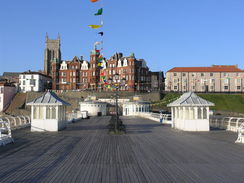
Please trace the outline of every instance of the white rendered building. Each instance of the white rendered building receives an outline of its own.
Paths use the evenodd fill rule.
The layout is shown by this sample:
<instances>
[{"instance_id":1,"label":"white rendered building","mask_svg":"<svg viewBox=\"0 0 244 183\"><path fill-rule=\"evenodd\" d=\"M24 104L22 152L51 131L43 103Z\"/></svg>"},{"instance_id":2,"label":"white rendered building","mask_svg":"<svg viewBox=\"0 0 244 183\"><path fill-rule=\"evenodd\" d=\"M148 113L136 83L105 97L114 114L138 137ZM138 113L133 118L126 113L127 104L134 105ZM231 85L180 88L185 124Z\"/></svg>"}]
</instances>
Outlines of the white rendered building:
<instances>
[{"instance_id":1,"label":"white rendered building","mask_svg":"<svg viewBox=\"0 0 244 183\"><path fill-rule=\"evenodd\" d=\"M180 97L180 98L171 103L166 106L171 107L172 119L172 127L178 129L186 131L209 131L209 108L210 106L214 106L214 104L206 100L201 98L194 93L192 92L188 92L184 94Z\"/></svg>"},{"instance_id":2,"label":"white rendered building","mask_svg":"<svg viewBox=\"0 0 244 183\"><path fill-rule=\"evenodd\" d=\"M29 91L42 92L46 90L46 89L50 89L49 85L50 87L51 85L52 79L51 77L44 74L38 72L34 72L28 71L29 72L25 72L19 75L19 82L20 92L31 92Z\"/></svg>"},{"instance_id":3,"label":"white rendered building","mask_svg":"<svg viewBox=\"0 0 244 183\"><path fill-rule=\"evenodd\" d=\"M47 131L58 131L66 126L66 106L71 104L64 101L58 97L55 93L51 92L48 91L40 97L39 97L28 103L26 104L31 106L31 131L38 131L42 132Z\"/></svg>"},{"instance_id":4,"label":"white rendered building","mask_svg":"<svg viewBox=\"0 0 244 183\"><path fill-rule=\"evenodd\" d=\"M80 111L88 111L88 116L103 116L107 115L107 103L103 102L95 101L89 100L91 101L86 101L78 103L80 104Z\"/></svg>"}]
</instances>

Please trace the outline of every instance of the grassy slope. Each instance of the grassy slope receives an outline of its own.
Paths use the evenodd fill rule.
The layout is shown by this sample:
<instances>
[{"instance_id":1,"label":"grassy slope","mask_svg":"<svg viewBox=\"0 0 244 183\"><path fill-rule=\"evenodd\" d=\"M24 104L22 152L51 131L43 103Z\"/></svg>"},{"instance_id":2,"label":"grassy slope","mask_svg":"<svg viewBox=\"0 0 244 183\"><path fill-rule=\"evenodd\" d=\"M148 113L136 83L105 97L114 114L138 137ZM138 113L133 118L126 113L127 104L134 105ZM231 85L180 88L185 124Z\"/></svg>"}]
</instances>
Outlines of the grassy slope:
<instances>
[{"instance_id":1,"label":"grassy slope","mask_svg":"<svg viewBox=\"0 0 244 183\"><path fill-rule=\"evenodd\" d=\"M199 96L216 104L215 105L215 106L210 109L221 111L226 111L233 112L244 113L244 95L242 94L199 94Z\"/></svg>"},{"instance_id":2,"label":"grassy slope","mask_svg":"<svg viewBox=\"0 0 244 183\"><path fill-rule=\"evenodd\" d=\"M240 113L244 113L244 94L197 94L201 97L214 103L215 103L215 107L211 107L212 110L222 111L235 112ZM153 104L153 109L157 110L158 109L165 109L167 108L166 105L171 102L177 99L181 94L175 93L168 93L162 100L158 101Z\"/></svg>"}]
</instances>

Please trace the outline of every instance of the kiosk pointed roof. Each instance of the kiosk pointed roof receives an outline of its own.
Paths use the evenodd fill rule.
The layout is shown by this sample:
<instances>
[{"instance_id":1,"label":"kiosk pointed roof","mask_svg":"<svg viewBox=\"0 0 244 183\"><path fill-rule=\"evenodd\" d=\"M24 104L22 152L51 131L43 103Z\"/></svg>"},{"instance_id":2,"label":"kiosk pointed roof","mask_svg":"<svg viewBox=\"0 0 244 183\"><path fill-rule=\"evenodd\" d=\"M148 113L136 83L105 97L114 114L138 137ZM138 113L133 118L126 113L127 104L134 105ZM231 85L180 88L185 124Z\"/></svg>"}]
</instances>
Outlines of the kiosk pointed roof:
<instances>
[{"instance_id":1,"label":"kiosk pointed roof","mask_svg":"<svg viewBox=\"0 0 244 183\"><path fill-rule=\"evenodd\" d=\"M67 105L65 106L69 105L71 105L60 98L54 93L50 91L48 91L46 92L41 96L26 104L29 105Z\"/></svg>"},{"instance_id":2,"label":"kiosk pointed roof","mask_svg":"<svg viewBox=\"0 0 244 183\"><path fill-rule=\"evenodd\" d=\"M170 107L191 106L214 106L214 103L208 101L198 96L193 92L189 92L185 93L178 99L171 103L166 106Z\"/></svg>"}]
</instances>

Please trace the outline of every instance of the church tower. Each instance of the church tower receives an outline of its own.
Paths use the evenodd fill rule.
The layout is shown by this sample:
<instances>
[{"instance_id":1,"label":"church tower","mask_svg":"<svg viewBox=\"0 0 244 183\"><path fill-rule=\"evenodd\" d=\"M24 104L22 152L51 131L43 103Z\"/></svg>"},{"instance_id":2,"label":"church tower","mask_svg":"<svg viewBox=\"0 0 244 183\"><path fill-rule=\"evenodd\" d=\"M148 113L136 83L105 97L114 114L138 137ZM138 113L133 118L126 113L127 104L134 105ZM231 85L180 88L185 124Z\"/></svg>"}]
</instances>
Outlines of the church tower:
<instances>
[{"instance_id":1,"label":"church tower","mask_svg":"<svg viewBox=\"0 0 244 183\"><path fill-rule=\"evenodd\" d=\"M52 76L52 63L54 63L61 62L61 58L60 41L60 36L58 33L58 39L54 40L49 39L48 34L46 34L46 42L45 40L46 45L44 53L44 71L46 75Z\"/></svg>"},{"instance_id":2,"label":"church tower","mask_svg":"<svg viewBox=\"0 0 244 183\"><path fill-rule=\"evenodd\" d=\"M100 54L100 53L96 51L98 50L97 49L95 44L94 47L90 54L90 64L89 73L90 77L89 84L90 85L89 88L93 90L96 90L98 86L99 80L100 68L98 66L98 58Z\"/></svg>"}]
</instances>

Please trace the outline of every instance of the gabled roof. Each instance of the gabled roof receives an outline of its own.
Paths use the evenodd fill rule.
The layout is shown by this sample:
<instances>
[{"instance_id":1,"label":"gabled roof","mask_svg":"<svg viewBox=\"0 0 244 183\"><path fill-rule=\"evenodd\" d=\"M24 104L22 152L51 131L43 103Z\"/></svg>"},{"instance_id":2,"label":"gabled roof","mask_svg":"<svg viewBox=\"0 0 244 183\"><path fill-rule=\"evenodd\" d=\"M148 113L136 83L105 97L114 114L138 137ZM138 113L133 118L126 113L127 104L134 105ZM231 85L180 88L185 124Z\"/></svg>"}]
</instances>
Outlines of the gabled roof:
<instances>
[{"instance_id":1,"label":"gabled roof","mask_svg":"<svg viewBox=\"0 0 244 183\"><path fill-rule=\"evenodd\" d=\"M178 99L171 103L166 106L169 107L174 107L191 106L214 106L214 103L208 101L196 95L196 94L192 92L189 92L185 93Z\"/></svg>"},{"instance_id":2,"label":"gabled roof","mask_svg":"<svg viewBox=\"0 0 244 183\"><path fill-rule=\"evenodd\" d=\"M168 71L166 72L244 72L244 70L239 69L236 65L214 65L210 67L175 67Z\"/></svg>"},{"instance_id":3,"label":"gabled roof","mask_svg":"<svg viewBox=\"0 0 244 183\"><path fill-rule=\"evenodd\" d=\"M20 72L3 72L3 75L1 76L8 77L17 77L22 73Z\"/></svg>"},{"instance_id":4,"label":"gabled roof","mask_svg":"<svg viewBox=\"0 0 244 183\"><path fill-rule=\"evenodd\" d=\"M64 101L60 98L54 93L50 91L46 92L41 96L26 104L29 105L70 105L70 104Z\"/></svg>"},{"instance_id":5,"label":"gabled roof","mask_svg":"<svg viewBox=\"0 0 244 183\"><path fill-rule=\"evenodd\" d=\"M21 73L21 75L39 75L49 78L51 78L51 76L49 76L40 72L30 71L31 70Z\"/></svg>"}]
</instances>

